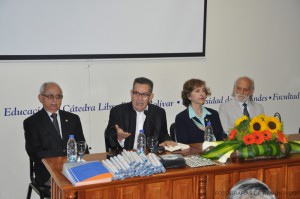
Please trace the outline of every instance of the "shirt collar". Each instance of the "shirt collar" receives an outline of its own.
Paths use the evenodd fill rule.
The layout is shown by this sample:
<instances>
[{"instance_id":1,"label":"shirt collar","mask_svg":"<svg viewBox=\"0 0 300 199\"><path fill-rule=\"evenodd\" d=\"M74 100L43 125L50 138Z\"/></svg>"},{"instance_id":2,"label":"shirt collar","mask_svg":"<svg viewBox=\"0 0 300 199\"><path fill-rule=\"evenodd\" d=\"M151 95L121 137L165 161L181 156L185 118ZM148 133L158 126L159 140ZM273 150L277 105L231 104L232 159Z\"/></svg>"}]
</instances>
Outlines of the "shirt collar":
<instances>
[{"instance_id":1,"label":"shirt collar","mask_svg":"<svg viewBox=\"0 0 300 199\"><path fill-rule=\"evenodd\" d=\"M50 118L53 113L50 112L45 109L45 110L47 113ZM54 113L58 114L57 115L59 118L59 111L58 111Z\"/></svg>"},{"instance_id":2,"label":"shirt collar","mask_svg":"<svg viewBox=\"0 0 300 199\"><path fill-rule=\"evenodd\" d=\"M198 116L196 114L191 105L189 105L188 108L189 118L192 119L194 117L196 117L200 119L203 119L208 115L211 115L211 111L210 113L203 105L202 108L202 116L201 118Z\"/></svg>"},{"instance_id":3,"label":"shirt collar","mask_svg":"<svg viewBox=\"0 0 300 199\"><path fill-rule=\"evenodd\" d=\"M244 103L248 105L247 106L249 105L249 100L248 100L244 102L242 102L238 101L238 103L242 109L243 108L245 107L243 105Z\"/></svg>"},{"instance_id":4,"label":"shirt collar","mask_svg":"<svg viewBox=\"0 0 300 199\"><path fill-rule=\"evenodd\" d=\"M147 106L144 110L140 112L138 111L133 107L133 108L136 112L138 114L144 113L145 110L149 111L148 110L148 104Z\"/></svg>"}]
</instances>

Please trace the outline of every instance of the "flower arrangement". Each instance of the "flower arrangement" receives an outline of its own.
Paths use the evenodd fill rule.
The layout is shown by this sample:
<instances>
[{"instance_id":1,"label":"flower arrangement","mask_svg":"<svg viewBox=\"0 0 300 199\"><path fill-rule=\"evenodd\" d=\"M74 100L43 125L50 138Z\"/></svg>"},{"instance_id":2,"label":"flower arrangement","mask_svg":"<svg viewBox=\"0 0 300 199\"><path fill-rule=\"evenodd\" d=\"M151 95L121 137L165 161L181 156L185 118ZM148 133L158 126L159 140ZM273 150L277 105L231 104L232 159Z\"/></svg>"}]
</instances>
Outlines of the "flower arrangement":
<instances>
[{"instance_id":1,"label":"flower arrangement","mask_svg":"<svg viewBox=\"0 0 300 199\"><path fill-rule=\"evenodd\" d=\"M269 117L264 115L260 115L248 120L248 116L244 116L238 119L235 123L229 135L229 140L237 140L242 141L245 145L256 144L262 144L265 142L272 141L276 141L282 143L287 143L288 141L287 137L283 133L283 124L275 117Z\"/></svg>"},{"instance_id":2,"label":"flower arrangement","mask_svg":"<svg viewBox=\"0 0 300 199\"><path fill-rule=\"evenodd\" d=\"M211 146L215 146L215 147L201 155L203 157L213 159L219 159L220 162L225 162L230 156L234 151L239 158L254 158L260 156L284 156L290 153L291 149L293 151L300 152L300 142L296 141L288 141L288 137L283 133L283 123L279 121L277 117L263 115L259 115L251 119L246 116L241 116L243 117L237 119L234 125L229 134L227 141L222 141L217 143L213 143L209 144ZM203 144L207 147L208 146L207 142Z\"/></svg>"}]
</instances>

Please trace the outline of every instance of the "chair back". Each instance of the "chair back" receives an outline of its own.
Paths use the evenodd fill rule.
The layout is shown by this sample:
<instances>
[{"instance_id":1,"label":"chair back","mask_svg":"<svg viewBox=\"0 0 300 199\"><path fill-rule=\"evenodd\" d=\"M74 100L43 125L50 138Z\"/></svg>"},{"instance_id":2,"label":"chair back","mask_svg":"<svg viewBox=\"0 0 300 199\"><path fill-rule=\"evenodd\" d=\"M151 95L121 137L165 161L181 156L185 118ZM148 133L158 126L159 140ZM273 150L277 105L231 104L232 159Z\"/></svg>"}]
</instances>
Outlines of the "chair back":
<instances>
[{"instance_id":1,"label":"chair back","mask_svg":"<svg viewBox=\"0 0 300 199\"><path fill-rule=\"evenodd\" d=\"M35 175L33 170L34 164L33 160L30 159L30 179L32 183L36 184L35 179Z\"/></svg>"},{"instance_id":2,"label":"chair back","mask_svg":"<svg viewBox=\"0 0 300 199\"><path fill-rule=\"evenodd\" d=\"M177 142L176 132L175 123L172 123L170 127L170 133L171 139L175 142Z\"/></svg>"},{"instance_id":3,"label":"chair back","mask_svg":"<svg viewBox=\"0 0 300 199\"><path fill-rule=\"evenodd\" d=\"M50 198L51 194L50 193L50 187L48 186L38 186L35 179L34 166L34 162L31 158L30 161L30 180L31 182L29 183L27 195L27 199L30 199L31 197L32 188L39 196L41 198L39 199Z\"/></svg>"}]
</instances>

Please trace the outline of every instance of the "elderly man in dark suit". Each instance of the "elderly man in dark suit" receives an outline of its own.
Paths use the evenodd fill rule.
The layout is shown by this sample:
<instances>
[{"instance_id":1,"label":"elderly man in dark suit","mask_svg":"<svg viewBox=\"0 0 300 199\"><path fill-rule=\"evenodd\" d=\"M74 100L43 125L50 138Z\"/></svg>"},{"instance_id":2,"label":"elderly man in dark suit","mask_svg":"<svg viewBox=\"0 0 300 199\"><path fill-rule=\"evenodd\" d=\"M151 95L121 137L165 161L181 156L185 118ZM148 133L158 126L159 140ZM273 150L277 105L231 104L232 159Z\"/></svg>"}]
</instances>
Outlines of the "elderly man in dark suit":
<instances>
[{"instance_id":1,"label":"elderly man in dark suit","mask_svg":"<svg viewBox=\"0 0 300 199\"><path fill-rule=\"evenodd\" d=\"M105 131L106 147L107 150L114 148L122 149L123 148L127 150L136 149L138 143L136 142L139 130L143 129L146 137L152 136L156 136L161 146L173 146L177 144L172 141L168 133L167 126L166 114L164 109L157 106L149 103L152 99L154 95L152 92L153 90L153 82L145 77L135 78L131 92L131 102L118 105L112 108L110 112L109 121L107 127Z\"/></svg>"},{"instance_id":2,"label":"elderly man in dark suit","mask_svg":"<svg viewBox=\"0 0 300 199\"><path fill-rule=\"evenodd\" d=\"M61 88L56 82L46 82L42 84L38 97L39 101L43 104L43 108L41 110L24 120L23 125L25 132L25 140L26 142L25 147L29 156L34 162L34 170L36 177L36 181L38 185L50 185L50 175L49 173L41 161L44 158L60 156L67 156L66 150L67 142L70 134L74 134L76 141L85 140L80 119L78 115L61 110L60 109L63 97ZM58 126L53 123L56 119Z\"/></svg>"}]
</instances>

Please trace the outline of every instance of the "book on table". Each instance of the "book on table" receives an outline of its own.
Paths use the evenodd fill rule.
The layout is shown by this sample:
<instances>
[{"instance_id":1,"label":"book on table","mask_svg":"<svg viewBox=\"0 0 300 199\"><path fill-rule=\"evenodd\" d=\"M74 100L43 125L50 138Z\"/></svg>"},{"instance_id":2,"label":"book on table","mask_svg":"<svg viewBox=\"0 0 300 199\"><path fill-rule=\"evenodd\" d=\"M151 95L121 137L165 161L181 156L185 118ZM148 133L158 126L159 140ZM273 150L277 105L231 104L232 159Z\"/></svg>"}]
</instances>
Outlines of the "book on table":
<instances>
[{"instance_id":1,"label":"book on table","mask_svg":"<svg viewBox=\"0 0 300 199\"><path fill-rule=\"evenodd\" d=\"M175 146L165 146L165 150L171 152L179 150L183 150L188 149L191 147L189 145L181 143L177 143L177 145Z\"/></svg>"},{"instance_id":2,"label":"book on table","mask_svg":"<svg viewBox=\"0 0 300 199\"><path fill-rule=\"evenodd\" d=\"M80 186L99 183L108 182L112 181L112 179L113 175L107 170L101 162L97 161L91 161L89 162L68 163L64 163L62 172L65 177L75 186Z\"/></svg>"}]
</instances>

